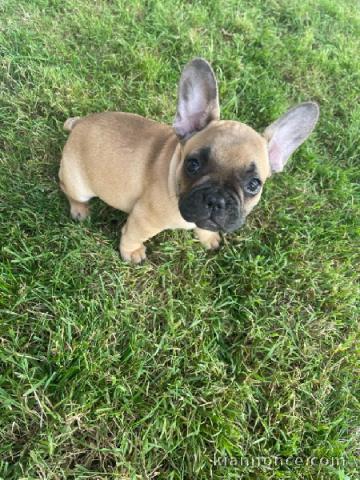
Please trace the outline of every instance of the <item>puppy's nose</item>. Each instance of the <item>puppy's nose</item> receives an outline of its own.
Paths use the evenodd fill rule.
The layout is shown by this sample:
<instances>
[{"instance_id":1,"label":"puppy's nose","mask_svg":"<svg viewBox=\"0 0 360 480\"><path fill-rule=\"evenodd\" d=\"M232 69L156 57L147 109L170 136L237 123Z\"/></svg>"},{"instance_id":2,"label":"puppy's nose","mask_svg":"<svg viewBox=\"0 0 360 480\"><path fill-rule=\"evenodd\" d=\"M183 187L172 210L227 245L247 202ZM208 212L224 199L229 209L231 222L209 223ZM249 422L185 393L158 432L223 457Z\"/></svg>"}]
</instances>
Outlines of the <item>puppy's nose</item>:
<instances>
[{"instance_id":1,"label":"puppy's nose","mask_svg":"<svg viewBox=\"0 0 360 480\"><path fill-rule=\"evenodd\" d=\"M220 194L214 193L210 193L206 195L205 199L205 203L207 207L211 210L218 211L224 210L226 205L225 198Z\"/></svg>"}]
</instances>

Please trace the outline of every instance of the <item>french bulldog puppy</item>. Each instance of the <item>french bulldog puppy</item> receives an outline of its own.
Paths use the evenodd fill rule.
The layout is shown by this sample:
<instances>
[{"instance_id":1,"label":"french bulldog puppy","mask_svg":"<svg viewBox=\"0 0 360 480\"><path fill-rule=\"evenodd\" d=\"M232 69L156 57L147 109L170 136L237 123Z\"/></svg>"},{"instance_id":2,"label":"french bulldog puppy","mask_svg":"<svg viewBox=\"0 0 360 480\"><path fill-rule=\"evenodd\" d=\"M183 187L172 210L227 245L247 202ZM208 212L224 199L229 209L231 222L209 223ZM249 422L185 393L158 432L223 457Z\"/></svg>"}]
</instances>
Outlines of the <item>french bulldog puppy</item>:
<instances>
[{"instance_id":1,"label":"french bulldog puppy","mask_svg":"<svg viewBox=\"0 0 360 480\"><path fill-rule=\"evenodd\" d=\"M265 181L275 172L281 172L290 156L308 137L318 120L319 108L315 102L305 102L290 110L259 134L249 126L236 121L220 120L220 114L217 83L213 70L204 59L196 58L185 66L180 79L176 116L172 127L130 113L114 112L97 113L81 118L68 118L63 127L72 132L64 148L59 174L61 188L68 198L73 219L84 220L89 213L88 201L93 197L98 197L111 206L129 214L121 234L120 251L123 260L138 263L146 258L144 242L165 229L192 229L206 249L218 248L220 241L219 232L230 232L242 227L247 216L259 201Z\"/></svg>"}]
</instances>

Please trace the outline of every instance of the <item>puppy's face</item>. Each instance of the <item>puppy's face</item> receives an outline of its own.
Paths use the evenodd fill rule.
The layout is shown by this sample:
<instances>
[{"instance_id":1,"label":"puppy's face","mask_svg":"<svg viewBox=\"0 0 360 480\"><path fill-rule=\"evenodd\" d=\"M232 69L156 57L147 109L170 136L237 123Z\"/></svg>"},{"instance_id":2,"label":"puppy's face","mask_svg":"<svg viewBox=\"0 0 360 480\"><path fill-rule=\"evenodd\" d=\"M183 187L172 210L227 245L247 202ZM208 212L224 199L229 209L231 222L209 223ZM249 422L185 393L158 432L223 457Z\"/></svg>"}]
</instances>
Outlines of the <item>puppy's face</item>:
<instances>
[{"instance_id":1,"label":"puppy's face","mask_svg":"<svg viewBox=\"0 0 360 480\"><path fill-rule=\"evenodd\" d=\"M209 64L204 59L195 59L186 66L182 74L179 87L177 114L173 125L181 143L181 160L177 174L177 186L180 212L184 219L205 230L231 232L243 225L247 216L259 201L265 181L272 173L281 171L292 153L309 135L317 122L319 111L318 106L312 102L306 102L290 110L267 128L262 136L247 125L233 121L220 121L217 85L214 74Z\"/></svg>"},{"instance_id":2,"label":"puppy's face","mask_svg":"<svg viewBox=\"0 0 360 480\"><path fill-rule=\"evenodd\" d=\"M248 126L237 122L227 121L213 121L210 125L187 141L182 150L182 164L178 177L179 209L184 219L195 224L199 227L207 230L229 232L235 230L243 225L247 216L259 201L264 183L270 174L267 147L265 139Z\"/></svg>"}]
</instances>

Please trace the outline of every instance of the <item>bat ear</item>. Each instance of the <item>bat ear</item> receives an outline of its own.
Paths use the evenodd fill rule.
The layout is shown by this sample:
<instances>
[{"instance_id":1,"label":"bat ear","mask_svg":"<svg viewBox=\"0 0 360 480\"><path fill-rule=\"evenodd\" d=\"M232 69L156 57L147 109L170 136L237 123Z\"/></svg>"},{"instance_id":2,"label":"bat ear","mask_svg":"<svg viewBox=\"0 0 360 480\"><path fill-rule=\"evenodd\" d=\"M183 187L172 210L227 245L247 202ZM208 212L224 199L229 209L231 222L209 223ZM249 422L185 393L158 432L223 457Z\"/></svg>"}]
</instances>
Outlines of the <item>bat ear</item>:
<instances>
[{"instance_id":1,"label":"bat ear","mask_svg":"<svg viewBox=\"0 0 360 480\"><path fill-rule=\"evenodd\" d=\"M213 120L218 120L220 115L217 82L213 71L208 62L201 58L196 58L185 66L181 76L178 90L177 113L173 125L176 133L181 140L185 140L198 131L202 130Z\"/></svg>"},{"instance_id":2,"label":"bat ear","mask_svg":"<svg viewBox=\"0 0 360 480\"><path fill-rule=\"evenodd\" d=\"M292 153L306 140L314 128L319 118L319 108L316 102L305 102L291 109L277 120L267 127L264 132L264 136L268 142L268 150L270 163L272 172L278 172L282 171Z\"/></svg>"}]
</instances>

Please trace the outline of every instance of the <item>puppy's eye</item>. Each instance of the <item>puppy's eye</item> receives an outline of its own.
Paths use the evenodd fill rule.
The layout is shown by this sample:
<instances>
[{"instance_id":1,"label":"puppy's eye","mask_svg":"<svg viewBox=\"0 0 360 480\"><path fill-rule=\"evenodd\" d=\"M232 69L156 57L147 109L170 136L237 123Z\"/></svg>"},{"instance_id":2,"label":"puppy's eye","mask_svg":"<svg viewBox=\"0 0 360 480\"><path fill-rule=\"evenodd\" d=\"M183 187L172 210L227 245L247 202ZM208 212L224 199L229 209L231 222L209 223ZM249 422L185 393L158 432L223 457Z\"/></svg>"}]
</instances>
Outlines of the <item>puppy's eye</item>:
<instances>
[{"instance_id":1,"label":"puppy's eye","mask_svg":"<svg viewBox=\"0 0 360 480\"><path fill-rule=\"evenodd\" d=\"M199 171L201 167L201 160L195 157L188 157L186 161L186 172L191 176L195 175Z\"/></svg>"},{"instance_id":2,"label":"puppy's eye","mask_svg":"<svg viewBox=\"0 0 360 480\"><path fill-rule=\"evenodd\" d=\"M249 195L254 195L258 193L260 189L262 184L260 179L255 177L254 177L246 184L244 188L246 193L251 194Z\"/></svg>"}]
</instances>

